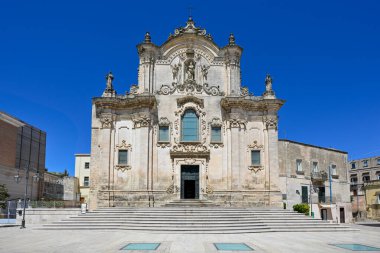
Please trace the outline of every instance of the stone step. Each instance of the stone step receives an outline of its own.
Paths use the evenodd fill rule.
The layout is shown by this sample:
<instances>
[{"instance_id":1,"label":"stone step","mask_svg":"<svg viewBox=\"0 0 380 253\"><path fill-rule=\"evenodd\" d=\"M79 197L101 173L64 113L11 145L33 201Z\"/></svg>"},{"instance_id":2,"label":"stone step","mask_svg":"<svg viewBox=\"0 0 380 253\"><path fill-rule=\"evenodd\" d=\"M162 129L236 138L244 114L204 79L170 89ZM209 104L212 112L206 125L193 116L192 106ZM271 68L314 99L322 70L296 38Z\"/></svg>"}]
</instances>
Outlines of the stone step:
<instances>
[{"instance_id":1,"label":"stone step","mask_svg":"<svg viewBox=\"0 0 380 253\"><path fill-rule=\"evenodd\" d=\"M123 230L140 231L156 233L213 233L217 234L222 233L245 233L280 232L301 232L312 231L316 232L329 231L353 231L350 227L337 224L331 224L327 222L315 219L292 211L279 209L220 208L168 208L102 208L89 213L71 217L67 219L40 227L35 229L94 230Z\"/></svg>"},{"instance_id":2,"label":"stone step","mask_svg":"<svg viewBox=\"0 0 380 253\"><path fill-rule=\"evenodd\" d=\"M320 232L343 231L357 231L356 229L352 229L348 227L335 226L321 227L313 228L315 227L251 227L247 227L243 228L239 227L227 227L209 228L205 227L199 228L192 228L190 229L181 227L175 228L157 228L151 227L147 228L141 227L108 226L107 225L103 226L62 226L54 226L39 228L34 229L55 230L120 230L139 231L143 232L164 233L168 233L203 234L207 233L216 234L257 233L270 232Z\"/></svg>"}]
</instances>

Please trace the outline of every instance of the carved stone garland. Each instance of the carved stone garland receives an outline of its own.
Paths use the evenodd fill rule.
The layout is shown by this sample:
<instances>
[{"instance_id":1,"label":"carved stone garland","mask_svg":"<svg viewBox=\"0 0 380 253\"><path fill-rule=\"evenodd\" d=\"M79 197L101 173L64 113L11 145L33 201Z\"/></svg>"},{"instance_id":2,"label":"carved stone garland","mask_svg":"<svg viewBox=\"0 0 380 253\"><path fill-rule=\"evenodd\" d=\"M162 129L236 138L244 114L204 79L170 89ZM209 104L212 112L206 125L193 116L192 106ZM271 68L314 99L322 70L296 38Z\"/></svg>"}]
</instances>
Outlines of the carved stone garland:
<instances>
[{"instance_id":1,"label":"carved stone garland","mask_svg":"<svg viewBox=\"0 0 380 253\"><path fill-rule=\"evenodd\" d=\"M122 143L118 145L116 145L115 150L115 151L124 150L128 150L128 159L129 161L130 153L132 151L132 147L131 144L127 144L126 141L127 140L122 140ZM117 164L116 166L115 164L115 169L123 172L131 169L131 166L128 164Z\"/></svg>"},{"instance_id":2,"label":"carved stone garland","mask_svg":"<svg viewBox=\"0 0 380 253\"><path fill-rule=\"evenodd\" d=\"M248 153L248 157L250 157L251 153L251 151L255 150L260 151L260 156L262 156L262 152L264 147L262 146L264 145L259 145L257 141L255 140L252 144L248 145L247 151ZM261 164L259 165L249 165L248 168L251 171L255 173L264 169L263 165Z\"/></svg>"}]
</instances>

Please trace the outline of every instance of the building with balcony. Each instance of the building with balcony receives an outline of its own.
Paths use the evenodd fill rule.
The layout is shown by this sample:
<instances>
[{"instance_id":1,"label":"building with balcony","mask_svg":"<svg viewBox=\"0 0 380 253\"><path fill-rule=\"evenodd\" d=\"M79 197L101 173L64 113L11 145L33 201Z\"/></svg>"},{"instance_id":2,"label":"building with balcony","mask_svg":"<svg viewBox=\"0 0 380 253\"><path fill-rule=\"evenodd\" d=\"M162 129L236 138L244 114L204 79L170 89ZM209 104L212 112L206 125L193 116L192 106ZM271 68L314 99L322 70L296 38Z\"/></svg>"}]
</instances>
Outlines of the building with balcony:
<instances>
[{"instance_id":1,"label":"building with balcony","mask_svg":"<svg viewBox=\"0 0 380 253\"><path fill-rule=\"evenodd\" d=\"M331 220L341 222L350 222L352 218L351 204L349 190L350 185L348 176L347 165L347 152L342 151L330 148L326 148L288 140L279 140L279 147L280 187L283 194L283 200L289 210L295 204L302 203L306 203L312 206L312 210L314 217L326 220Z\"/></svg>"},{"instance_id":2,"label":"building with balcony","mask_svg":"<svg viewBox=\"0 0 380 253\"><path fill-rule=\"evenodd\" d=\"M354 217L358 219L379 219L380 217L379 213L380 205L379 199L380 191L380 184L377 182L380 182L380 156L376 156L349 161L349 170L350 180L351 184L350 189L352 201L352 208Z\"/></svg>"}]
</instances>

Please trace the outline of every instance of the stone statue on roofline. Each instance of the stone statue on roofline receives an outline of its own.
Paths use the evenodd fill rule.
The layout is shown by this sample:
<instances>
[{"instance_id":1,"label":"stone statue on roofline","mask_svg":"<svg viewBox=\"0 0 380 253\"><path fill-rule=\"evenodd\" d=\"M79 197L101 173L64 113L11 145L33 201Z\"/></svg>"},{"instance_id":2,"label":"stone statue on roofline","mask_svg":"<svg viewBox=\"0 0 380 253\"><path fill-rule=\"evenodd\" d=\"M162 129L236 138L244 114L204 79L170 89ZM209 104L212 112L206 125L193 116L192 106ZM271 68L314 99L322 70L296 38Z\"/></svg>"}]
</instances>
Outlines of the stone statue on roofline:
<instances>
[{"instance_id":1,"label":"stone statue on roofline","mask_svg":"<svg viewBox=\"0 0 380 253\"><path fill-rule=\"evenodd\" d=\"M271 99L276 99L275 94L273 90L272 83L273 81L271 76L269 75L271 74L267 74L265 80L265 84L266 88L264 94L263 93L264 98Z\"/></svg>"},{"instance_id":2,"label":"stone statue on roofline","mask_svg":"<svg viewBox=\"0 0 380 253\"><path fill-rule=\"evenodd\" d=\"M109 72L106 76L106 89L104 91L102 96L105 97L111 97L116 95L116 93L114 89L113 88L113 81L114 77L112 73L113 72Z\"/></svg>"},{"instance_id":3,"label":"stone statue on roofline","mask_svg":"<svg viewBox=\"0 0 380 253\"><path fill-rule=\"evenodd\" d=\"M265 81L266 87L266 92L268 92L272 91L272 79L269 73L268 75L267 73Z\"/></svg>"}]
</instances>

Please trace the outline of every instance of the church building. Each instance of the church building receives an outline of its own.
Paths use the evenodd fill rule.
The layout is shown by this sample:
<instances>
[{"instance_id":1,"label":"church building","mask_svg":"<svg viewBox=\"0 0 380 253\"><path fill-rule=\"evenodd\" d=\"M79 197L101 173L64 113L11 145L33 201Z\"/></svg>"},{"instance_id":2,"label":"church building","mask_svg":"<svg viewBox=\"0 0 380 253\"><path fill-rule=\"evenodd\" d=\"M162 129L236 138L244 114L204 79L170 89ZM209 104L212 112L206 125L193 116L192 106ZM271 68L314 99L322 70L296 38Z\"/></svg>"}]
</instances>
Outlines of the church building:
<instances>
[{"instance_id":1,"label":"church building","mask_svg":"<svg viewBox=\"0 0 380 253\"><path fill-rule=\"evenodd\" d=\"M265 206L282 207L286 198L287 187L281 177L291 176L280 172L279 148L287 147L278 143L278 112L285 101L276 97L270 75L263 77L264 94L257 96L241 85L240 59L243 49L235 43L233 34L229 35L228 44L224 46L217 45L205 29L196 26L191 16L184 27L177 28L162 45L156 45L151 40L150 34L146 33L144 41L137 46L139 58L138 73L138 84L131 86L130 91L120 95L113 88L113 76L110 72L106 77L106 87L101 97L92 98L92 127L90 185L90 209L113 206L161 206L174 201L192 199L206 200L221 206L235 206L246 207Z\"/></svg>"}]
</instances>

